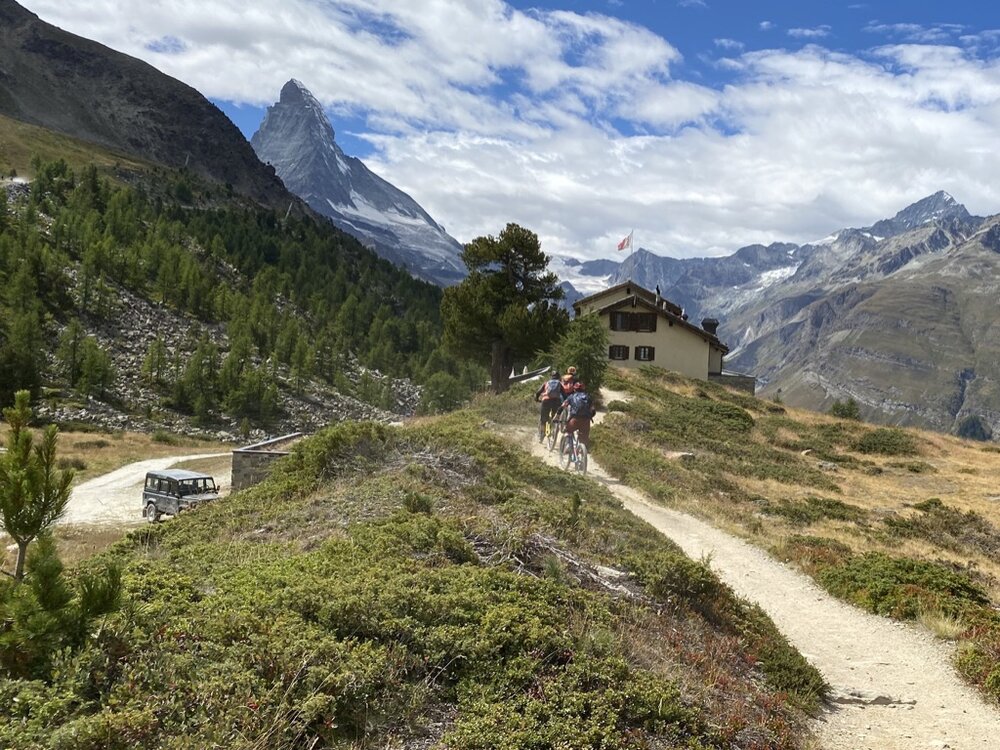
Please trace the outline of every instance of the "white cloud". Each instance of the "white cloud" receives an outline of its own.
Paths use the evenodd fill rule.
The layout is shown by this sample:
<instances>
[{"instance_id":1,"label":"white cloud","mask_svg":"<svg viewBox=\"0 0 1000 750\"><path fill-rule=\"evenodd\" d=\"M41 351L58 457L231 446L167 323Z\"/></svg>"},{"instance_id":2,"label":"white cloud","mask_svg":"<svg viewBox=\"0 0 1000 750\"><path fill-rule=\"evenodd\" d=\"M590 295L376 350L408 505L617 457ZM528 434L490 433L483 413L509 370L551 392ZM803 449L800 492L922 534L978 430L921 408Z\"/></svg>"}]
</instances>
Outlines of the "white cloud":
<instances>
[{"instance_id":1,"label":"white cloud","mask_svg":"<svg viewBox=\"0 0 1000 750\"><path fill-rule=\"evenodd\" d=\"M775 25L772 21L766 20L759 23L759 29L763 31L767 31L775 28Z\"/></svg>"},{"instance_id":2,"label":"white cloud","mask_svg":"<svg viewBox=\"0 0 1000 750\"><path fill-rule=\"evenodd\" d=\"M390 0L289 0L279 5L260 0L173 0L171 7L106 0L78 4L55 0L26 0L30 9L63 27L139 56L213 97L257 104L271 103L287 78L298 77L334 112L350 112L366 119L366 137L376 149L368 166L412 195L460 240L497 231L510 220L537 230L547 251L586 257L613 256L615 242L634 226L639 245L677 256L727 253L748 242L807 241L841 227L867 225L938 189L946 189L980 215L1000 211L996 133L1000 128L1000 62L992 55L977 57L971 40L945 44L888 44L858 55L830 51L815 43L795 51L776 49L733 54L724 61L731 83L718 90L675 77L680 55L670 42L641 27L599 14L515 10L497 0L423 0L406 4Z\"/></svg>"},{"instance_id":3,"label":"white cloud","mask_svg":"<svg viewBox=\"0 0 1000 750\"><path fill-rule=\"evenodd\" d=\"M742 51L745 47L744 43L730 38L717 38L713 40L715 46L725 50L736 51Z\"/></svg>"},{"instance_id":4,"label":"white cloud","mask_svg":"<svg viewBox=\"0 0 1000 750\"><path fill-rule=\"evenodd\" d=\"M965 30L964 26L957 24L940 24L927 26L913 23L899 23L887 24L875 22L871 22L864 27L865 32L895 37L914 43L947 43L959 36Z\"/></svg>"},{"instance_id":5,"label":"white cloud","mask_svg":"<svg viewBox=\"0 0 1000 750\"><path fill-rule=\"evenodd\" d=\"M810 39L814 39L826 37L830 35L831 29L830 25L822 25L811 28L794 28L788 29L787 34L792 37Z\"/></svg>"}]
</instances>

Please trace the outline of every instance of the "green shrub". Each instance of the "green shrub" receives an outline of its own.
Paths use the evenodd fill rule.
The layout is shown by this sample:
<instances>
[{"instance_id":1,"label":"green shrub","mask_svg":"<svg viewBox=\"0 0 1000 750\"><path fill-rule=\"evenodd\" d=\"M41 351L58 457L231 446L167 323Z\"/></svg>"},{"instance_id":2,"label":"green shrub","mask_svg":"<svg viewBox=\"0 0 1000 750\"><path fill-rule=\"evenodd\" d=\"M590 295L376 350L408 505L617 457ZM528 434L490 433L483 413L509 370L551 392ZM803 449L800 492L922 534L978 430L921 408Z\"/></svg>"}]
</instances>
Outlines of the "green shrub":
<instances>
[{"instance_id":1,"label":"green shrub","mask_svg":"<svg viewBox=\"0 0 1000 750\"><path fill-rule=\"evenodd\" d=\"M608 333L606 325L598 315L591 314L572 319L566 332L554 345L551 356L551 363L562 372L571 365L577 367L577 378L586 384L589 392L596 398L603 383L608 366Z\"/></svg>"},{"instance_id":2,"label":"green shrub","mask_svg":"<svg viewBox=\"0 0 1000 750\"><path fill-rule=\"evenodd\" d=\"M940 611L949 615L961 614L969 605L984 606L990 604L987 594L964 574L957 573L945 565L906 558L894 558L882 553L873 552L852 558L842 565L823 569L816 578L831 593L875 613L901 619L914 619L924 610Z\"/></svg>"},{"instance_id":3,"label":"green shrub","mask_svg":"<svg viewBox=\"0 0 1000 750\"><path fill-rule=\"evenodd\" d=\"M923 539L943 548L962 553L975 551L991 557L1000 553L1000 531L980 515L972 511L963 512L946 505L938 498L931 498L913 506L919 515L904 517L888 517L883 520L883 524L890 536Z\"/></svg>"},{"instance_id":4,"label":"green shrub","mask_svg":"<svg viewBox=\"0 0 1000 750\"><path fill-rule=\"evenodd\" d=\"M179 436L161 429L156 429L151 437L153 442L163 444L176 446L181 443Z\"/></svg>"},{"instance_id":5,"label":"green shrub","mask_svg":"<svg viewBox=\"0 0 1000 750\"><path fill-rule=\"evenodd\" d=\"M790 522L797 525L808 525L827 519L856 522L862 521L867 518L867 513L861 508L837 500L818 497L807 497L803 502L784 500L774 503L767 502L761 510L765 514L783 517Z\"/></svg>"},{"instance_id":6,"label":"green shrub","mask_svg":"<svg viewBox=\"0 0 1000 750\"><path fill-rule=\"evenodd\" d=\"M856 451L867 454L875 454L895 456L915 455L918 451L916 441L912 435L896 428L879 428L866 433L855 442L853 447Z\"/></svg>"},{"instance_id":7,"label":"green shrub","mask_svg":"<svg viewBox=\"0 0 1000 750\"><path fill-rule=\"evenodd\" d=\"M830 409L829 414L837 418L861 421L860 409L857 402L854 398L850 398L845 402L835 400Z\"/></svg>"}]
</instances>

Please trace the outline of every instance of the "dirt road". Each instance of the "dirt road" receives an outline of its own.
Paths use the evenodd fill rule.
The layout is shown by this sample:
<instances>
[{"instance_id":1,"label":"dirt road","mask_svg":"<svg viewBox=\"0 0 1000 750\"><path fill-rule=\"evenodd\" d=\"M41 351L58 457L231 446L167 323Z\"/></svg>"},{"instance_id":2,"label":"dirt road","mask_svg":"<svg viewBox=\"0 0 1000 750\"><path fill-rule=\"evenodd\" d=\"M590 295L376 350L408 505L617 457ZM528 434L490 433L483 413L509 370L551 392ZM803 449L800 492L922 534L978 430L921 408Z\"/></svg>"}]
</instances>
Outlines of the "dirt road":
<instances>
[{"instance_id":1,"label":"dirt road","mask_svg":"<svg viewBox=\"0 0 1000 750\"><path fill-rule=\"evenodd\" d=\"M802 574L774 560L764 552L693 517L657 505L640 492L613 479L591 458L588 475L605 485L629 510L681 546L692 559L709 558L711 568L740 595L759 604L769 614L781 631L823 675L832 688L832 703L814 723L813 729L825 750L968 750L1000 746L1000 712L959 680L950 664L951 647L915 627L871 615L833 598ZM523 438L535 455L557 466L555 453L550 453L527 431ZM606 403L627 394L605 394Z\"/></svg>"},{"instance_id":2,"label":"dirt road","mask_svg":"<svg viewBox=\"0 0 1000 750\"><path fill-rule=\"evenodd\" d=\"M227 487L231 484L231 453L215 453L159 458L136 462L83 483L73 489L65 516L59 522L63 524L99 524L112 525L139 524L143 522L141 500L141 493L147 471L163 470L188 461L208 459L219 459L207 472L214 476L217 484Z\"/></svg>"}]
</instances>

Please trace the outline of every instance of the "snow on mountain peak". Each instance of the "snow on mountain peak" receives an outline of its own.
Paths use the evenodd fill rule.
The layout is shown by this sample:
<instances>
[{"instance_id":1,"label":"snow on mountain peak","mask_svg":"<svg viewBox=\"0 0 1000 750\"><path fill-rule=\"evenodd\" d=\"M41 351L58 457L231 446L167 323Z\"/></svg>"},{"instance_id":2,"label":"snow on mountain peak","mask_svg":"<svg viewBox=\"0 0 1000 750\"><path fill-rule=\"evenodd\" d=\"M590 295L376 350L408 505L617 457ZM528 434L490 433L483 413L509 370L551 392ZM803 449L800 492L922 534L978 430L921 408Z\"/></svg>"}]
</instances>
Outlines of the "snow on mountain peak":
<instances>
[{"instance_id":1,"label":"snow on mountain peak","mask_svg":"<svg viewBox=\"0 0 1000 750\"><path fill-rule=\"evenodd\" d=\"M460 257L461 245L451 237L408 195L373 173L358 159L346 156L335 141L334 131L321 104L299 80L291 79L282 87L279 101L268 108L263 123L250 141L261 160L271 164L288 189L300 196L313 208L384 257L407 268L416 276L443 285L455 283L464 277L465 269Z\"/></svg>"}]
</instances>

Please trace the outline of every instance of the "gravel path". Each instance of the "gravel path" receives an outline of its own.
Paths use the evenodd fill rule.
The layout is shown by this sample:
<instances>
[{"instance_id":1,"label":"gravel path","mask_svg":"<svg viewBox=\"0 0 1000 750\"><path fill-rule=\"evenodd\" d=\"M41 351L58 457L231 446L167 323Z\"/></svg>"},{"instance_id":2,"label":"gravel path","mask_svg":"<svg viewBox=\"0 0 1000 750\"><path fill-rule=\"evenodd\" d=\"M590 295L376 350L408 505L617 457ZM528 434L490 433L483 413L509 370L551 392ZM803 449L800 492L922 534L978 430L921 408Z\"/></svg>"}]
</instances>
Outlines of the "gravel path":
<instances>
[{"instance_id":1,"label":"gravel path","mask_svg":"<svg viewBox=\"0 0 1000 750\"><path fill-rule=\"evenodd\" d=\"M829 750L921 750L925 748L960 750L1000 747L1000 712L959 679L950 664L951 647L916 627L871 615L831 597L806 576L782 564L759 549L696 518L657 505L640 492L613 479L590 458L588 475L605 485L629 510L678 544L693 559L708 559L711 567L738 594L761 605L785 636L823 675L832 688L831 704L812 724L822 748ZM556 455L547 451L532 434L524 433L533 454L556 466ZM629 397L625 393L605 394L605 402Z\"/></svg>"},{"instance_id":2,"label":"gravel path","mask_svg":"<svg viewBox=\"0 0 1000 750\"><path fill-rule=\"evenodd\" d=\"M208 473L214 476L217 484L228 486L231 482L231 453L214 453L160 458L136 462L83 483L73 489L66 513L59 522L63 524L141 524L144 520L142 516L141 494L146 472L167 469L183 462L202 459L219 459L218 466L213 465Z\"/></svg>"}]
</instances>

